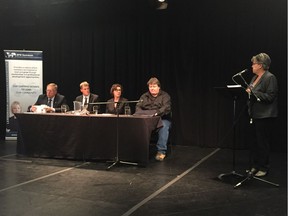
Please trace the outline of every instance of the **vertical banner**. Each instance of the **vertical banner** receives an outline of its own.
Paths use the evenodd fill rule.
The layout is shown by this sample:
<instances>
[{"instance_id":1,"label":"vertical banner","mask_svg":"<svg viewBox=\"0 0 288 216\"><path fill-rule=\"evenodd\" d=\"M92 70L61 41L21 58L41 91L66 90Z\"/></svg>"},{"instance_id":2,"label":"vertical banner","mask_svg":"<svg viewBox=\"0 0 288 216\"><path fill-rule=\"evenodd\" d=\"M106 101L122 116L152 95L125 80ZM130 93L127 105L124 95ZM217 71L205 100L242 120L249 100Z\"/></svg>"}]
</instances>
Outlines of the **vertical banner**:
<instances>
[{"instance_id":1,"label":"vertical banner","mask_svg":"<svg viewBox=\"0 0 288 216\"><path fill-rule=\"evenodd\" d=\"M37 98L43 91L43 79L42 56L42 51L8 50L4 50L5 59L6 79L6 85L7 99L6 108L7 112L6 117L6 140L13 140L17 139L18 123L16 118L14 114L18 112L25 112L30 105L34 104Z\"/></svg>"}]
</instances>

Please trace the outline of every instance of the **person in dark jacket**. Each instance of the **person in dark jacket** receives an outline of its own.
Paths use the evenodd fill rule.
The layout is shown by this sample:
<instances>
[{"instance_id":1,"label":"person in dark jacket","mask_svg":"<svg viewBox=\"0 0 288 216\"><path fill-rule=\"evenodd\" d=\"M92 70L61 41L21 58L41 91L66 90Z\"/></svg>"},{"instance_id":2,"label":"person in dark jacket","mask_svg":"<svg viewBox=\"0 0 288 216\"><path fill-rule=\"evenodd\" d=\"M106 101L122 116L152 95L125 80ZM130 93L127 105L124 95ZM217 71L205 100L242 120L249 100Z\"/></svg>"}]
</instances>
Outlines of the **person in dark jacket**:
<instances>
[{"instance_id":1,"label":"person in dark jacket","mask_svg":"<svg viewBox=\"0 0 288 216\"><path fill-rule=\"evenodd\" d=\"M34 105L28 108L29 111L34 112L37 110L37 106L36 108L35 105L48 105L44 108L46 111L47 112L61 112L61 105L67 105L68 107L67 102L65 96L58 93L58 88L57 84L53 83L49 83L46 87L46 94L40 94L38 98Z\"/></svg>"},{"instance_id":2,"label":"person in dark jacket","mask_svg":"<svg viewBox=\"0 0 288 216\"><path fill-rule=\"evenodd\" d=\"M90 112L94 111L92 110L94 105L89 103L94 103L98 101L99 96L90 92L90 86L88 82L85 81L80 83L80 92L83 94L78 96L75 99L75 101L77 101L81 102L82 106L88 110Z\"/></svg>"},{"instance_id":3,"label":"person in dark jacket","mask_svg":"<svg viewBox=\"0 0 288 216\"><path fill-rule=\"evenodd\" d=\"M124 114L124 107L129 105L124 103L126 102L124 101L129 101L126 98L122 97L123 88L122 85L115 83L117 84L113 84L110 90L110 92L111 96L113 97L106 102L110 102L106 105L106 113L115 114Z\"/></svg>"},{"instance_id":4,"label":"person in dark jacket","mask_svg":"<svg viewBox=\"0 0 288 216\"><path fill-rule=\"evenodd\" d=\"M252 162L252 166L251 173L255 174L255 176L260 177L264 176L267 174L269 166L269 153L271 141L271 133L273 130L275 120L278 114L277 99L278 101L278 89L277 80L274 74L268 71L271 63L270 57L265 53L260 53L260 54L253 56L251 60L253 73L255 74L246 90L249 94L248 109L250 117L250 122L253 127L254 138L255 140L251 147Z\"/></svg>"},{"instance_id":5,"label":"person in dark jacket","mask_svg":"<svg viewBox=\"0 0 288 216\"><path fill-rule=\"evenodd\" d=\"M162 120L163 126L159 129L158 134L158 140L156 145L157 149L157 153L155 159L159 161L163 161L166 156L168 138L169 136L169 132L171 125L171 99L169 94L161 89L160 81L156 77L152 77L147 83L149 91L145 93L141 96L139 101L136 105L136 113L145 113L146 110L148 114L152 114L155 116L160 116Z\"/></svg>"}]
</instances>

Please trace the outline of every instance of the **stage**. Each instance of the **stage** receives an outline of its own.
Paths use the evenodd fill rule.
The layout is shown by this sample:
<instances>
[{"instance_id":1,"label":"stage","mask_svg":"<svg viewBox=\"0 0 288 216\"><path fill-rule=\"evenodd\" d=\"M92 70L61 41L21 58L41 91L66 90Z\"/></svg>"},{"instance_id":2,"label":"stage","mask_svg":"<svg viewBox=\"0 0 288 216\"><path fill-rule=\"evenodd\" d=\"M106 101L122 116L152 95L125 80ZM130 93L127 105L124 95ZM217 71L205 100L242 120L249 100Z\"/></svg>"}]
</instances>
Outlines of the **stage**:
<instances>
[{"instance_id":1,"label":"stage","mask_svg":"<svg viewBox=\"0 0 288 216\"><path fill-rule=\"evenodd\" d=\"M205 148L180 146L173 146L172 151L163 162L157 162L153 159L154 154L150 153L148 166L144 167L119 164L108 171L106 169L109 164L105 162L93 161L58 159L50 159L22 156L17 156L16 151L17 141L0 141L0 170L1 174L0 183L0 215L8 216L27 215L53 215L70 216L89 215L94 216L143 215L205 216L209 215L218 216L253 216L257 215L274 216L287 216L287 165L286 152L271 152L271 169L269 174L265 179L279 183L281 187L275 187L258 181L252 180L234 190L233 185L239 180L235 179L227 179L227 181L221 181L216 177L221 173L230 172L232 167L232 154L230 149ZM249 152L245 150L236 150L236 171L244 174L249 162Z\"/></svg>"}]
</instances>

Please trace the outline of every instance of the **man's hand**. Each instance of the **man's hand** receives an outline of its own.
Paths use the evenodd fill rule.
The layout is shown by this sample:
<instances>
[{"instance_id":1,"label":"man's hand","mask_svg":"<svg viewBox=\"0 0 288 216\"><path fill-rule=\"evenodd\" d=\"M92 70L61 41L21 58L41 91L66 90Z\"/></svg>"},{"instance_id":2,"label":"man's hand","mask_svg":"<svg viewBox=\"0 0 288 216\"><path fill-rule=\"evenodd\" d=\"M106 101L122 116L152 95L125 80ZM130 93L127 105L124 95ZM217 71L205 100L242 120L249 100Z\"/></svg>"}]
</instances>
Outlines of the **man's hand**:
<instances>
[{"instance_id":1,"label":"man's hand","mask_svg":"<svg viewBox=\"0 0 288 216\"><path fill-rule=\"evenodd\" d=\"M55 112L55 109L51 107L47 106L48 107L42 108L48 113Z\"/></svg>"},{"instance_id":2,"label":"man's hand","mask_svg":"<svg viewBox=\"0 0 288 216\"><path fill-rule=\"evenodd\" d=\"M31 106L30 110L31 112L35 112L37 110L37 106L36 108L33 104L33 106Z\"/></svg>"}]
</instances>

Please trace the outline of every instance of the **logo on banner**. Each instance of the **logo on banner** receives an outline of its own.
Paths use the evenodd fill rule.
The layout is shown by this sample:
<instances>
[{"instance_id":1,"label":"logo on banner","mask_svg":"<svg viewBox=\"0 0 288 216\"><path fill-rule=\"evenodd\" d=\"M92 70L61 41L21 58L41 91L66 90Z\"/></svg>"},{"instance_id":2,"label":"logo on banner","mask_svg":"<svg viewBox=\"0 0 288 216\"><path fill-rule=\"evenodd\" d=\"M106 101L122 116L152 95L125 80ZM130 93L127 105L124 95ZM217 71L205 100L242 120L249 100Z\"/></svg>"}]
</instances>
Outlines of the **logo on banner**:
<instances>
[{"instance_id":1,"label":"logo on banner","mask_svg":"<svg viewBox=\"0 0 288 216\"><path fill-rule=\"evenodd\" d=\"M5 57L8 58L12 58L16 57L16 53L14 52L5 52Z\"/></svg>"}]
</instances>

